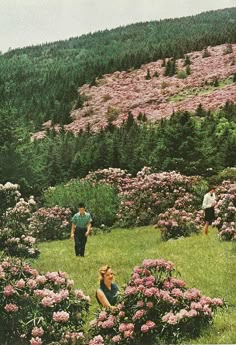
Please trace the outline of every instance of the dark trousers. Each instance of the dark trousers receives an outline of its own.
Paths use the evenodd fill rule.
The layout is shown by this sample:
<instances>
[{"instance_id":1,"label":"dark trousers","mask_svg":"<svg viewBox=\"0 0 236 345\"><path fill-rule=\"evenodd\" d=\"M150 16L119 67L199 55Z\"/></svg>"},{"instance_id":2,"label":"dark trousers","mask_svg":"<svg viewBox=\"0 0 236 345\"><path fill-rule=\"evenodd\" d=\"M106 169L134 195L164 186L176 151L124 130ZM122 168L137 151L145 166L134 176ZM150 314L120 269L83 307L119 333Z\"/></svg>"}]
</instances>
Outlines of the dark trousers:
<instances>
[{"instance_id":1,"label":"dark trousers","mask_svg":"<svg viewBox=\"0 0 236 345\"><path fill-rule=\"evenodd\" d=\"M84 228L76 227L74 235L75 247L75 255L78 256L84 256L85 248L87 240L87 236L86 238L85 234L87 230L88 229Z\"/></svg>"}]
</instances>

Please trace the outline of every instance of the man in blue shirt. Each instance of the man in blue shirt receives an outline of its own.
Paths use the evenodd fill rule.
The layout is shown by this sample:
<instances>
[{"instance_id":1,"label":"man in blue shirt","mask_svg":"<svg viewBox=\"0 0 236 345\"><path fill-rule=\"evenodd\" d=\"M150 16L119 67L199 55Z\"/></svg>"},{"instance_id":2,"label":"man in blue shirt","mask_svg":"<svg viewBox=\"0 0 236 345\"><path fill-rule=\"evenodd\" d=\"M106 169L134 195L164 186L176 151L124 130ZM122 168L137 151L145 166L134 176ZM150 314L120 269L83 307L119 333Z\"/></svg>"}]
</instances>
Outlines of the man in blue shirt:
<instances>
[{"instance_id":1,"label":"man in blue shirt","mask_svg":"<svg viewBox=\"0 0 236 345\"><path fill-rule=\"evenodd\" d=\"M87 239L91 231L91 224L92 220L91 215L87 212L85 211L85 207L84 203L80 203L79 206L79 212L75 214L72 218L71 235L72 240L74 237L75 245L75 255L78 256L84 256Z\"/></svg>"}]
</instances>

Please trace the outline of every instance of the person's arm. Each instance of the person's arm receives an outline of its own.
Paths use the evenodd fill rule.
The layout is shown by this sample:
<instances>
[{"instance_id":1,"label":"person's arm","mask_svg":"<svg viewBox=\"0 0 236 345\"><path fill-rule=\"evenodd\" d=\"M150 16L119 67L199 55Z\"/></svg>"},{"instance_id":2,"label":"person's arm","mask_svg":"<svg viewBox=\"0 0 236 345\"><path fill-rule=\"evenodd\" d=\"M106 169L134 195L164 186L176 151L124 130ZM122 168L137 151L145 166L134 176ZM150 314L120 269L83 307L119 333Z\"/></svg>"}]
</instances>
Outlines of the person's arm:
<instances>
[{"instance_id":1,"label":"person's arm","mask_svg":"<svg viewBox=\"0 0 236 345\"><path fill-rule=\"evenodd\" d=\"M107 307L109 307L110 309L111 306L103 291L100 289L98 289L96 293L98 299L102 306Z\"/></svg>"},{"instance_id":2,"label":"person's arm","mask_svg":"<svg viewBox=\"0 0 236 345\"><path fill-rule=\"evenodd\" d=\"M71 233L70 237L73 238L74 238L75 226L74 222L73 224L72 222L71 229Z\"/></svg>"},{"instance_id":3,"label":"person's arm","mask_svg":"<svg viewBox=\"0 0 236 345\"><path fill-rule=\"evenodd\" d=\"M208 206L207 207L208 201L208 196L206 193L204 196L202 205L202 209L206 209Z\"/></svg>"},{"instance_id":4,"label":"person's arm","mask_svg":"<svg viewBox=\"0 0 236 345\"><path fill-rule=\"evenodd\" d=\"M215 193L214 196L214 200L212 204L212 207L215 207L217 203Z\"/></svg>"},{"instance_id":5,"label":"person's arm","mask_svg":"<svg viewBox=\"0 0 236 345\"><path fill-rule=\"evenodd\" d=\"M91 226L91 222L90 221L87 225L87 230L85 235L86 237L89 236L90 232L91 234L91 228L92 230Z\"/></svg>"}]
</instances>

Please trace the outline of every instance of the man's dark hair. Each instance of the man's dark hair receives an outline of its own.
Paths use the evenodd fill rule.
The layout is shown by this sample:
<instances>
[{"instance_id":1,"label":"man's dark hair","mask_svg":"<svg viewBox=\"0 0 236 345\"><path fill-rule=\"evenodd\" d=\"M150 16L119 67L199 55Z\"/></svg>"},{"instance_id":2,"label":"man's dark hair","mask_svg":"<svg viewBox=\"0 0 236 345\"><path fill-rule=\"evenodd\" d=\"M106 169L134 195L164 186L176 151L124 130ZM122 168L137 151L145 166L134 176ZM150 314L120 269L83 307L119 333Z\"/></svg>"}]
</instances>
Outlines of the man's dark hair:
<instances>
[{"instance_id":1,"label":"man's dark hair","mask_svg":"<svg viewBox=\"0 0 236 345\"><path fill-rule=\"evenodd\" d=\"M78 206L80 208L85 208L85 204L82 202L80 202Z\"/></svg>"}]
</instances>

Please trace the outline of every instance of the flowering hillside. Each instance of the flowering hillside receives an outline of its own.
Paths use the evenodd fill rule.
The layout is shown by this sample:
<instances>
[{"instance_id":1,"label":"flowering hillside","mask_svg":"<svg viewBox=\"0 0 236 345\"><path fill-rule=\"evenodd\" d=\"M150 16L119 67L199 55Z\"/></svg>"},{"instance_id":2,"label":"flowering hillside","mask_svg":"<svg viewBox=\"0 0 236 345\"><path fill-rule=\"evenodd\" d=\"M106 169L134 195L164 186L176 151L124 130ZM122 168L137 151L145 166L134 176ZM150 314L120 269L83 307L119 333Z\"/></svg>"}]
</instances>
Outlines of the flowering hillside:
<instances>
[{"instance_id":1,"label":"flowering hillside","mask_svg":"<svg viewBox=\"0 0 236 345\"><path fill-rule=\"evenodd\" d=\"M73 110L71 114L73 122L65 126L65 130L71 131L75 134L89 126L91 131L96 132L107 126L109 120L118 126L126 119L130 110L136 119L140 113L145 114L148 119L152 121L158 120L162 118L170 117L173 112L184 110L191 111L195 111L200 103L205 110L211 110L219 108L228 100L236 103L236 87L233 81L233 76L236 72L236 44L230 45L224 44L199 51L195 51L188 54L185 58L176 60L177 73L172 76L165 76L166 66L163 66L163 60L159 60L141 66L140 69L128 71L118 71L112 74L105 74L102 79L96 79L97 86L92 86L85 84L80 89L80 95L86 100L81 108ZM45 136L45 131L35 134L34 138L39 138ZM51 120L44 124L44 129L51 127ZM189 70L187 73L186 61L187 56L190 61Z\"/></svg>"}]
</instances>

